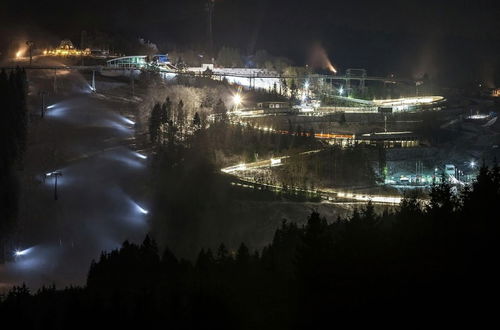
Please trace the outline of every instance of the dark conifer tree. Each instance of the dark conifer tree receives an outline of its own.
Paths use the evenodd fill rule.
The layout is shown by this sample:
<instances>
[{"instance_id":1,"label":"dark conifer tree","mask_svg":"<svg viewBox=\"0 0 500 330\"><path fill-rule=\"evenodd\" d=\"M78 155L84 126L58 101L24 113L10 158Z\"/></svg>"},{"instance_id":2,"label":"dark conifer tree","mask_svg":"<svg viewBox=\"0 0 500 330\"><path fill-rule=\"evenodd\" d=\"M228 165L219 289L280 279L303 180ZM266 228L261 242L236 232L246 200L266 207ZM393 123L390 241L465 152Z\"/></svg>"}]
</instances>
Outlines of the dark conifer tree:
<instances>
[{"instance_id":1,"label":"dark conifer tree","mask_svg":"<svg viewBox=\"0 0 500 330\"><path fill-rule=\"evenodd\" d=\"M158 142L160 131L162 116L162 111L160 104L156 103L152 109L149 124L149 129L150 141L155 144Z\"/></svg>"},{"instance_id":2,"label":"dark conifer tree","mask_svg":"<svg viewBox=\"0 0 500 330\"><path fill-rule=\"evenodd\" d=\"M17 68L8 74L3 69L0 73L0 100L2 100L2 105L0 108L0 147L2 151L2 156L0 162L0 208L3 212L0 216L0 263L6 258L6 250L7 243L15 228L18 208L18 172L23 166L23 157L26 146L27 136L28 118L26 96L27 98L27 89L26 74L24 70Z\"/></svg>"},{"instance_id":3,"label":"dark conifer tree","mask_svg":"<svg viewBox=\"0 0 500 330\"><path fill-rule=\"evenodd\" d=\"M162 105L161 112L161 122L164 126L165 125L171 120L171 114L172 116L171 110L172 112L171 106L171 102L169 97L167 97L165 101Z\"/></svg>"},{"instance_id":4,"label":"dark conifer tree","mask_svg":"<svg viewBox=\"0 0 500 330\"><path fill-rule=\"evenodd\" d=\"M196 112L193 118L193 120L192 124L194 129L197 130L201 129L202 125L200 116L198 112Z\"/></svg>"}]
</instances>

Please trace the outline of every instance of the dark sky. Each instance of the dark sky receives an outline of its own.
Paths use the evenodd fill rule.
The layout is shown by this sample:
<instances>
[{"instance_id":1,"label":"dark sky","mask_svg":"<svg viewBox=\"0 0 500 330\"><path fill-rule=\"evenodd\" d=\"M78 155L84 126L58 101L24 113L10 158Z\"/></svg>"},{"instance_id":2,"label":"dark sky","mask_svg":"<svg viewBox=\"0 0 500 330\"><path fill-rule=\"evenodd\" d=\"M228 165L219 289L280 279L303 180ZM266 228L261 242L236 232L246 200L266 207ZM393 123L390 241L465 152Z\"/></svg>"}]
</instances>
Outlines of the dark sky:
<instances>
[{"instance_id":1,"label":"dark sky","mask_svg":"<svg viewBox=\"0 0 500 330\"><path fill-rule=\"evenodd\" d=\"M217 46L228 45L238 47L247 52L264 48L273 53L291 58L298 64L304 64L310 44L317 42L323 44L332 60L341 70L351 67L364 67L374 74L385 74L393 72L403 75L420 75L426 72L440 79L455 80L455 75L463 80L480 78L492 84L500 68L500 1L488 0L463 1L423 0L376 1L360 0L329 1L317 0L298 1L290 0L217 0L215 7L215 42ZM168 48L204 44L206 35L206 14L203 0L136 0L38 1L34 2L4 0L0 13L5 37L5 28L17 28L29 35L41 31L49 33L56 39L68 37L78 41L80 31L84 29L88 31L99 30L133 37L142 36Z\"/></svg>"}]
</instances>

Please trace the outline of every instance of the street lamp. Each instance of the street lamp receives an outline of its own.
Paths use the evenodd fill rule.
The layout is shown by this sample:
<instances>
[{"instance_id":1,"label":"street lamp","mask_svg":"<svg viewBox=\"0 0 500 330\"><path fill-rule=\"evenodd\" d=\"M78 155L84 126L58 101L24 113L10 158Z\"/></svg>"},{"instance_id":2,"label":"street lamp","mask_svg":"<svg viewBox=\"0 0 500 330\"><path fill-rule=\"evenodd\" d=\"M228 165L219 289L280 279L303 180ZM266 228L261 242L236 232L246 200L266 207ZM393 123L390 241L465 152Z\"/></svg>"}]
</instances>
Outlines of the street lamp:
<instances>
[{"instance_id":1,"label":"street lamp","mask_svg":"<svg viewBox=\"0 0 500 330\"><path fill-rule=\"evenodd\" d=\"M237 111L239 106L240 106L242 102L242 98L240 94L238 93L233 96L233 102L235 106L235 111Z\"/></svg>"},{"instance_id":2,"label":"street lamp","mask_svg":"<svg viewBox=\"0 0 500 330\"><path fill-rule=\"evenodd\" d=\"M140 213L146 215L150 212L149 211L145 209L138 205L137 204L137 208Z\"/></svg>"},{"instance_id":3,"label":"street lamp","mask_svg":"<svg viewBox=\"0 0 500 330\"><path fill-rule=\"evenodd\" d=\"M28 248L23 250L17 249L13 252L14 257L18 257L23 256L28 254L33 248Z\"/></svg>"},{"instance_id":4,"label":"street lamp","mask_svg":"<svg viewBox=\"0 0 500 330\"><path fill-rule=\"evenodd\" d=\"M469 164L469 165L473 170L475 168L476 164L477 163L473 160L471 160Z\"/></svg>"},{"instance_id":5,"label":"street lamp","mask_svg":"<svg viewBox=\"0 0 500 330\"><path fill-rule=\"evenodd\" d=\"M58 177L63 175L62 174L60 171L53 171L55 172L50 172L45 175L47 177L54 177L54 200L58 200L58 189L57 191Z\"/></svg>"},{"instance_id":6,"label":"street lamp","mask_svg":"<svg viewBox=\"0 0 500 330\"><path fill-rule=\"evenodd\" d=\"M340 96L342 96L343 92L344 94L344 90L343 86L340 86L339 90L338 91Z\"/></svg>"},{"instance_id":7,"label":"street lamp","mask_svg":"<svg viewBox=\"0 0 500 330\"><path fill-rule=\"evenodd\" d=\"M236 105L240 105L242 101L241 96L238 94L237 94L233 96L233 101Z\"/></svg>"},{"instance_id":8,"label":"street lamp","mask_svg":"<svg viewBox=\"0 0 500 330\"><path fill-rule=\"evenodd\" d=\"M32 62L32 49L34 45L34 41L26 41L26 45L28 46L29 50L30 63L29 63L31 66Z\"/></svg>"},{"instance_id":9,"label":"street lamp","mask_svg":"<svg viewBox=\"0 0 500 330\"><path fill-rule=\"evenodd\" d=\"M46 91L40 91L39 94L41 98L41 118L43 118L46 110L45 100L47 93Z\"/></svg>"}]
</instances>

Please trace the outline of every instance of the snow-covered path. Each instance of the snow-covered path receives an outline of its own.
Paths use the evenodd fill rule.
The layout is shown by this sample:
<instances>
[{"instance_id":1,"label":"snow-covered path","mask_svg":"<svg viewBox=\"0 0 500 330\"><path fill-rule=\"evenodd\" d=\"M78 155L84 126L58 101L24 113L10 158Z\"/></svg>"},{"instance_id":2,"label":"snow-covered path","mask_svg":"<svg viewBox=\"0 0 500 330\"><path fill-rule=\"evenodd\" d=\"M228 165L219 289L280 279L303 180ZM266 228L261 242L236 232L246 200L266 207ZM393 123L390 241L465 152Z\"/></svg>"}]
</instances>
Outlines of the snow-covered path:
<instances>
[{"instance_id":1,"label":"snow-covered path","mask_svg":"<svg viewBox=\"0 0 500 330\"><path fill-rule=\"evenodd\" d=\"M89 93L86 83L77 73L69 73L60 84L74 84L68 93L54 97L57 102L50 105L45 118L38 126L37 139L27 152L27 171L33 172L33 184L24 186L21 201L21 224L18 236L18 254L13 261L0 266L0 289L24 282L33 288L54 283L58 286L84 283L92 259L97 259L102 251L118 248L125 239L140 242L148 231L147 214L147 203L141 199L141 185L145 179L148 158L134 150L134 124L132 116L123 115L133 106L125 103L123 105ZM58 165L52 168L46 166L52 162L44 160L44 153L48 150L59 156ZM54 199L54 176L45 177L45 172L60 171L62 176L58 177L58 200Z\"/></svg>"}]
</instances>

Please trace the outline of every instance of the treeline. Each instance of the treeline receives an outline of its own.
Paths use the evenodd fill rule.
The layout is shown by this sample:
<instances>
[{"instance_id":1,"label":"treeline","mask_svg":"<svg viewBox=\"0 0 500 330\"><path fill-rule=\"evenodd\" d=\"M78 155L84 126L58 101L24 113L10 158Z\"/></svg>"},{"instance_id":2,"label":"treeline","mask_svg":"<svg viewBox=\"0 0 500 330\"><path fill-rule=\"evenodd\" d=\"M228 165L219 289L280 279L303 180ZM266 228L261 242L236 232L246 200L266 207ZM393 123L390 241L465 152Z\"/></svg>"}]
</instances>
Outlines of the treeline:
<instances>
[{"instance_id":1,"label":"treeline","mask_svg":"<svg viewBox=\"0 0 500 330\"><path fill-rule=\"evenodd\" d=\"M283 73L286 68L291 66L292 61L284 57L273 56L265 50L257 50L254 55L245 56L239 49L227 46L222 46L218 51L215 58L215 65L230 68L242 68L246 67L257 68L272 70ZM211 63L212 59L206 57L200 57L200 52L191 49L183 51L177 50L169 52L172 61L178 68L182 69L191 66L200 66L205 63Z\"/></svg>"},{"instance_id":2,"label":"treeline","mask_svg":"<svg viewBox=\"0 0 500 330\"><path fill-rule=\"evenodd\" d=\"M300 126L290 131L289 134L283 134L270 131L266 131L250 125L239 124L229 125L224 122L217 122L213 124L204 132L206 139L210 146L210 150L214 150L214 159L215 163L223 165L235 164L234 159L228 163L225 159L231 160L231 155L236 155L242 162L251 162L268 159L274 156L299 152L316 148L320 148L321 144L314 137L314 131L303 131Z\"/></svg>"},{"instance_id":3,"label":"treeline","mask_svg":"<svg viewBox=\"0 0 500 330\"><path fill-rule=\"evenodd\" d=\"M7 256L6 252L9 241L15 229L18 210L18 172L22 167L22 159L26 146L28 117L27 110L27 85L26 74L23 69L18 68L7 73L4 69L0 73L0 98L1 102L0 107L1 116L0 125L0 148L2 155L0 163L0 263L4 261Z\"/></svg>"},{"instance_id":4,"label":"treeline","mask_svg":"<svg viewBox=\"0 0 500 330\"><path fill-rule=\"evenodd\" d=\"M464 315L481 315L481 321L495 316L496 305L490 304L499 292L497 257L499 250L500 169L483 167L474 186L456 195L447 183L433 188L426 206L414 199L405 199L397 210L377 215L370 203L347 218L329 223L316 212L311 213L306 225L300 227L285 221L275 233L272 243L261 252L252 252L243 244L236 248L221 245L215 250L202 250L194 262L177 258L168 248L160 253L154 241L147 237L140 246L125 242L120 250L102 254L100 260L91 264L86 287L58 290L46 288L32 295L26 287L13 288L0 307L4 322L14 319L19 327L37 325L53 329L86 327L97 324L116 328L164 326L186 329L198 328L217 329L316 329L326 324L396 322L402 317L407 317L404 322L435 321L437 316L449 324L463 319Z\"/></svg>"},{"instance_id":5,"label":"treeline","mask_svg":"<svg viewBox=\"0 0 500 330\"><path fill-rule=\"evenodd\" d=\"M275 169L274 172L278 180L287 186L313 190L317 187L344 187L367 186L374 185L377 179L371 163L370 155L376 151L367 146L357 145L351 148L343 148L336 146L330 147L320 152L306 155L295 155L286 160L283 166Z\"/></svg>"},{"instance_id":6,"label":"treeline","mask_svg":"<svg viewBox=\"0 0 500 330\"><path fill-rule=\"evenodd\" d=\"M154 156L151 163L153 168L150 183L152 197L151 218L152 230L162 245L168 244L183 256L193 256L202 247L235 237L234 232L242 230L236 225L246 222L250 223L259 211L243 212L248 201L271 201L297 197L248 189L244 192L231 185L233 178L223 174L219 168L240 163L266 159L274 156L319 148L319 142L299 128L290 130L289 134L281 134L263 130L247 125L232 123L226 103L221 99L215 99L195 88L176 88L177 93L168 95L164 101L155 103L152 107L148 121L148 133ZM200 93L198 101L180 98L179 95L190 95L191 92ZM233 218L238 218L240 222L235 222ZM226 228L222 232L219 227ZM192 207L195 200L196 207Z\"/></svg>"},{"instance_id":7,"label":"treeline","mask_svg":"<svg viewBox=\"0 0 500 330\"><path fill-rule=\"evenodd\" d=\"M155 115L160 120L154 120L160 125L154 125L151 136L154 147L153 168L150 185L152 189L153 201L151 212L152 229L162 244L168 244L184 255L195 255L199 248L225 240L236 231L241 231L238 225L247 221L251 223L253 217L259 216L257 211L244 212L246 201L263 200L271 201L281 198L270 193L262 194L261 190L253 193L243 194L231 186L232 177L228 177L219 171L221 167L252 161L267 159L275 155L316 148L319 141L305 135L285 134L278 134L248 126L230 124L224 103L219 100L213 110L215 116L210 126L196 115L189 121L188 134L179 134L179 128L172 119L161 121L162 117L178 119L178 115L168 115L167 109L179 110L179 104L162 105L156 106ZM235 223L234 218L240 220Z\"/></svg>"},{"instance_id":8,"label":"treeline","mask_svg":"<svg viewBox=\"0 0 500 330\"><path fill-rule=\"evenodd\" d=\"M190 117L181 98L175 105L168 96L163 103L157 103L153 106L149 119L149 132L150 142L158 148L172 148L176 145L180 144L196 153L206 153L214 164L224 166L236 161L251 162L281 154L292 150L297 151L320 147L320 143L315 139L313 130L303 130L301 126L293 127L291 123L287 134L265 131L247 124L232 124L228 113L228 109L222 99L217 100L202 100L202 106L200 112L196 112ZM209 116L206 109L210 109Z\"/></svg>"},{"instance_id":9,"label":"treeline","mask_svg":"<svg viewBox=\"0 0 500 330\"><path fill-rule=\"evenodd\" d=\"M222 108L221 102L226 112L233 110L235 106L233 98L237 91L235 87L230 85L227 81L218 81L203 77L195 77L179 76L176 82L167 82L157 79L157 75L145 74L141 74L141 79L144 79L148 86L145 99L139 106L138 120L141 130L147 128L152 114L152 111L156 105L162 106L168 98L172 105L172 111L177 111L177 106L182 100L183 106L183 117L187 122L181 125L188 125L196 113L203 119L212 114L222 112L216 109ZM268 91L256 89L250 89L243 92L243 107L249 107L258 102L271 101L287 101L286 97L280 94L275 90Z\"/></svg>"}]
</instances>

